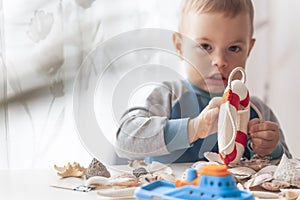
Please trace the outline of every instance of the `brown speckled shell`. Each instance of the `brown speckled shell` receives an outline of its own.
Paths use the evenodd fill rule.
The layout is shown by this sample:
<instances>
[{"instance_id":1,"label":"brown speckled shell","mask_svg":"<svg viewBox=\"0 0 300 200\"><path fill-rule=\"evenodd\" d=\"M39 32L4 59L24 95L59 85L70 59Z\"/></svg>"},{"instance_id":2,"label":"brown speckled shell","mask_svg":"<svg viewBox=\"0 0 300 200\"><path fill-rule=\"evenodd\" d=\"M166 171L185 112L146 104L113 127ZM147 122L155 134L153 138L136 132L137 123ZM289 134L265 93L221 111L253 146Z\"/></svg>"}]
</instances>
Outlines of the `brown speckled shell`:
<instances>
[{"instance_id":1,"label":"brown speckled shell","mask_svg":"<svg viewBox=\"0 0 300 200\"><path fill-rule=\"evenodd\" d=\"M148 173L146 169L142 167L140 167L138 168L133 170L133 175L137 178L138 178L142 175L144 175Z\"/></svg>"},{"instance_id":2,"label":"brown speckled shell","mask_svg":"<svg viewBox=\"0 0 300 200\"><path fill-rule=\"evenodd\" d=\"M89 179L91 177L96 176L100 176L108 178L111 176L109 171L107 169L101 162L94 158L93 159L88 168L86 174L86 178Z\"/></svg>"}]
</instances>

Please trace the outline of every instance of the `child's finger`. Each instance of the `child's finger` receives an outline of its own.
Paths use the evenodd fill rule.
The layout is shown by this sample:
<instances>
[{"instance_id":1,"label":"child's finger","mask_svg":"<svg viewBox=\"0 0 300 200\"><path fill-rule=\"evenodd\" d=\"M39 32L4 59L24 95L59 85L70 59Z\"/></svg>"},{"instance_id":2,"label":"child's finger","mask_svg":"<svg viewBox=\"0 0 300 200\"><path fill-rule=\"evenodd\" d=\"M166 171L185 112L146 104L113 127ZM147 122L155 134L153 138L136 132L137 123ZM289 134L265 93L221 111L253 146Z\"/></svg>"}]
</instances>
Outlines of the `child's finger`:
<instances>
[{"instance_id":1,"label":"child's finger","mask_svg":"<svg viewBox=\"0 0 300 200\"><path fill-rule=\"evenodd\" d=\"M260 119L256 118L253 119L248 122L248 132L251 133L255 132L254 127L260 124Z\"/></svg>"},{"instance_id":2,"label":"child's finger","mask_svg":"<svg viewBox=\"0 0 300 200\"><path fill-rule=\"evenodd\" d=\"M250 133L253 132L270 131L275 131L279 130L279 128L278 124L273 122L267 121L266 122L251 126L250 130L249 131Z\"/></svg>"},{"instance_id":3,"label":"child's finger","mask_svg":"<svg viewBox=\"0 0 300 200\"><path fill-rule=\"evenodd\" d=\"M210 109L206 112L205 119L207 121L212 121L218 117L219 113L219 108L217 107Z\"/></svg>"},{"instance_id":4,"label":"child's finger","mask_svg":"<svg viewBox=\"0 0 300 200\"><path fill-rule=\"evenodd\" d=\"M261 123L260 122L260 119L259 118L255 118L251 120L250 120L248 124L248 126L249 128L254 125L257 124Z\"/></svg>"},{"instance_id":5,"label":"child's finger","mask_svg":"<svg viewBox=\"0 0 300 200\"><path fill-rule=\"evenodd\" d=\"M213 108L220 107L222 101L222 97L215 97L213 98L212 98L208 105L209 110L210 109Z\"/></svg>"}]
</instances>

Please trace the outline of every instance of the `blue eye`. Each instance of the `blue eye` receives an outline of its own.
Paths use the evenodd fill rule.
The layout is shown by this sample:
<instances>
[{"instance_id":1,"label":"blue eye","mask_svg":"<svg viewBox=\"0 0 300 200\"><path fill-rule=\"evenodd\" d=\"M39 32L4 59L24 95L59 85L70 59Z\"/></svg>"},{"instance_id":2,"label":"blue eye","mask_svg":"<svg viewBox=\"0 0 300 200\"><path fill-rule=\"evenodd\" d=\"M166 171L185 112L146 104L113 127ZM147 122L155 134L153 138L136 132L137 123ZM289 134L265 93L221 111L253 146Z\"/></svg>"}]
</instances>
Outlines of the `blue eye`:
<instances>
[{"instance_id":1,"label":"blue eye","mask_svg":"<svg viewBox=\"0 0 300 200\"><path fill-rule=\"evenodd\" d=\"M237 46L230 46L229 49L230 51L235 52L240 52L241 50L241 48Z\"/></svg>"},{"instance_id":2,"label":"blue eye","mask_svg":"<svg viewBox=\"0 0 300 200\"><path fill-rule=\"evenodd\" d=\"M204 50L208 51L212 50L212 47L208 44L203 43L205 44L200 44L199 47Z\"/></svg>"}]
</instances>

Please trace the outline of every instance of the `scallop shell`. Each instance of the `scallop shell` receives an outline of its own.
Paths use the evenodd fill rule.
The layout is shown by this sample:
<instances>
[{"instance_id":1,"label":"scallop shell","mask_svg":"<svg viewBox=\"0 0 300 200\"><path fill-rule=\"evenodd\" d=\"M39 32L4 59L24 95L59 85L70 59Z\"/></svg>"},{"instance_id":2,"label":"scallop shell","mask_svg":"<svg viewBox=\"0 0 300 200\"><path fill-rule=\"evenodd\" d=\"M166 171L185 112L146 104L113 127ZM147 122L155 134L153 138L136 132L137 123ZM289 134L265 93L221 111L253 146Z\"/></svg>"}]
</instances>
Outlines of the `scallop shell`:
<instances>
[{"instance_id":1,"label":"scallop shell","mask_svg":"<svg viewBox=\"0 0 300 200\"><path fill-rule=\"evenodd\" d=\"M63 178L70 177L81 177L85 175L87 169L81 166L80 165L79 163L75 162L72 164L68 163L66 166L60 167L56 165L54 165L54 167L58 172L57 174Z\"/></svg>"},{"instance_id":2,"label":"scallop shell","mask_svg":"<svg viewBox=\"0 0 300 200\"><path fill-rule=\"evenodd\" d=\"M247 189L263 184L265 182L271 181L273 178L273 176L272 175L267 173L268 174L263 174L256 176L252 178L246 182L245 181L244 187Z\"/></svg>"},{"instance_id":3,"label":"scallop shell","mask_svg":"<svg viewBox=\"0 0 300 200\"><path fill-rule=\"evenodd\" d=\"M244 179L249 178L257 172L251 168L245 167L236 167L234 168L227 169L239 180L240 180Z\"/></svg>"},{"instance_id":4,"label":"scallop shell","mask_svg":"<svg viewBox=\"0 0 300 200\"><path fill-rule=\"evenodd\" d=\"M290 186L291 185L287 182L275 180L270 181L272 182L266 182L262 183L261 187L265 189L266 190L274 192L280 191L280 189L286 188Z\"/></svg>"},{"instance_id":5,"label":"scallop shell","mask_svg":"<svg viewBox=\"0 0 300 200\"><path fill-rule=\"evenodd\" d=\"M265 174L268 173L272 175L274 175L275 171L276 171L278 166L274 165L270 165L268 166L267 166L259 170L256 174L257 175Z\"/></svg>"}]
</instances>

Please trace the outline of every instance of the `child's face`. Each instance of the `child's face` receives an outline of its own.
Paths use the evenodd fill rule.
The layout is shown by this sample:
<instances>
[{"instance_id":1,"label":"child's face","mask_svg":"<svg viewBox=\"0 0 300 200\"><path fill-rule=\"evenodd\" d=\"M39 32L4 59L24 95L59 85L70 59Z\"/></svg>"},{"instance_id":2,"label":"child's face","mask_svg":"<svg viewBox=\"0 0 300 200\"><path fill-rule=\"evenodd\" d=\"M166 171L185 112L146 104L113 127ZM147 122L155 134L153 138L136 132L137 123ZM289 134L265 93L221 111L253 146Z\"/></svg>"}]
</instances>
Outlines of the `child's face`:
<instances>
[{"instance_id":1,"label":"child's face","mask_svg":"<svg viewBox=\"0 0 300 200\"><path fill-rule=\"evenodd\" d=\"M227 85L228 78L231 71L237 66L245 67L246 61L255 41L251 35L251 24L249 16L245 14L240 14L233 18L224 17L224 15L219 13L191 13L185 16L184 21L185 24L182 27L181 33L195 41L193 44L185 39L182 39L179 34L175 34L173 39L177 50L181 53L183 57L187 58L192 60L193 66L187 62L185 62L188 79L194 84L203 89L212 93L221 93ZM203 56L203 49L208 52L206 59Z\"/></svg>"}]
</instances>

